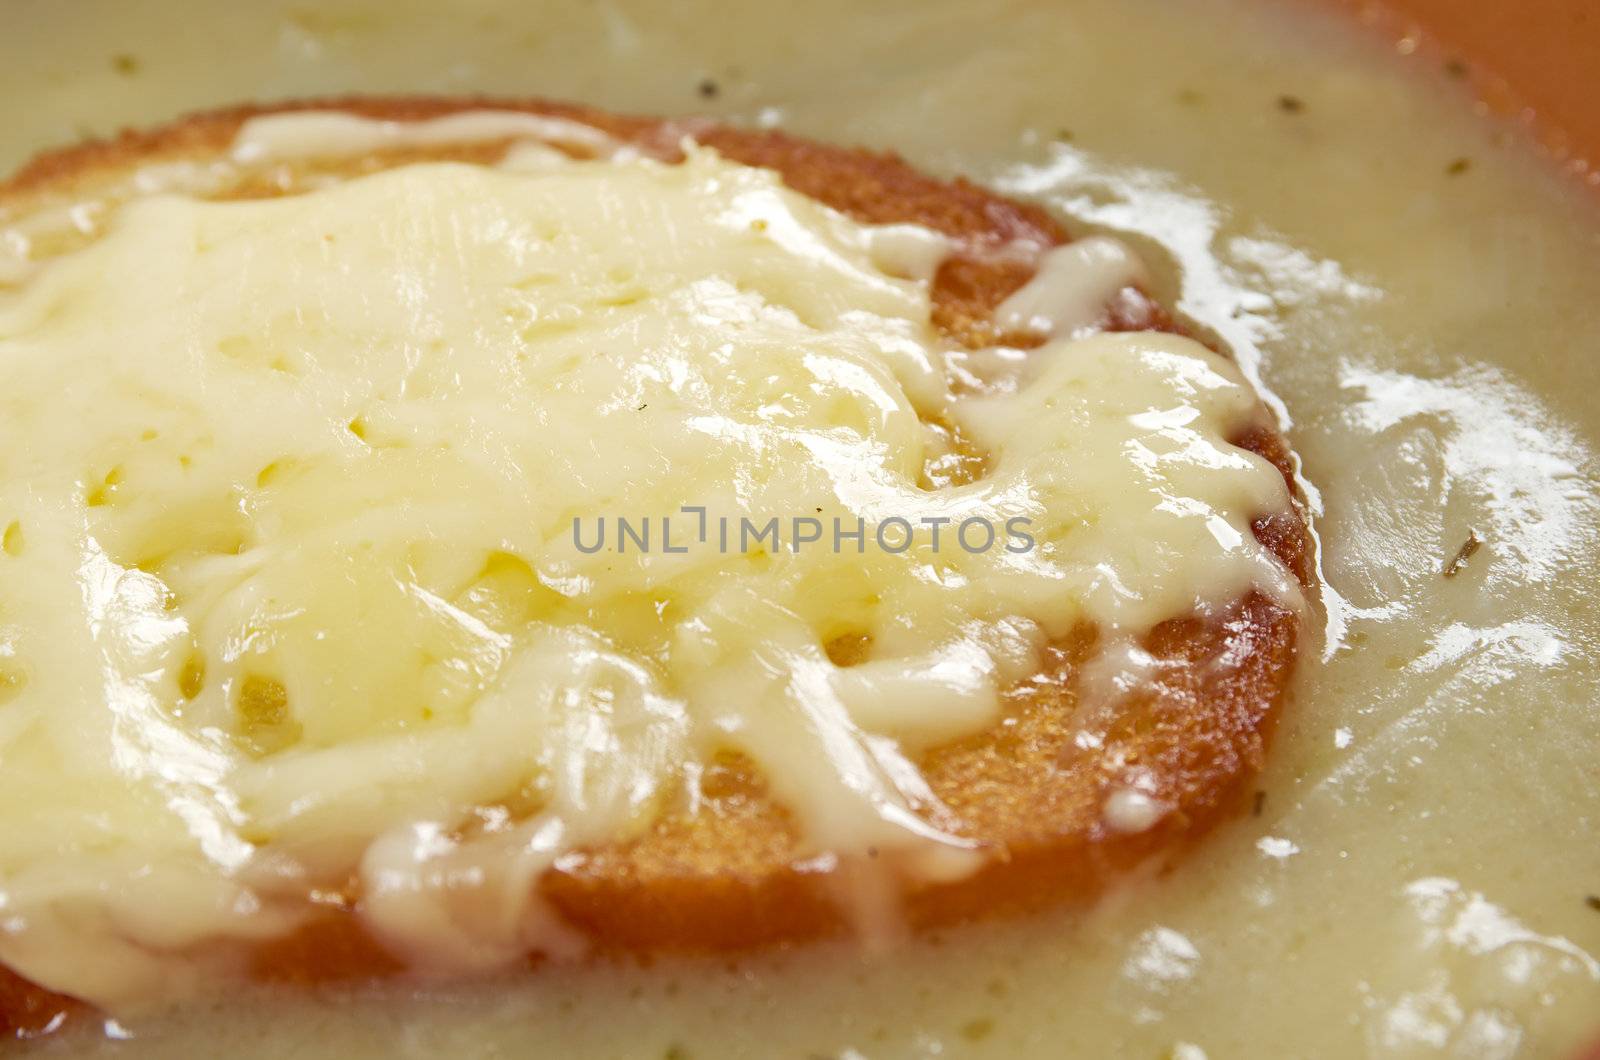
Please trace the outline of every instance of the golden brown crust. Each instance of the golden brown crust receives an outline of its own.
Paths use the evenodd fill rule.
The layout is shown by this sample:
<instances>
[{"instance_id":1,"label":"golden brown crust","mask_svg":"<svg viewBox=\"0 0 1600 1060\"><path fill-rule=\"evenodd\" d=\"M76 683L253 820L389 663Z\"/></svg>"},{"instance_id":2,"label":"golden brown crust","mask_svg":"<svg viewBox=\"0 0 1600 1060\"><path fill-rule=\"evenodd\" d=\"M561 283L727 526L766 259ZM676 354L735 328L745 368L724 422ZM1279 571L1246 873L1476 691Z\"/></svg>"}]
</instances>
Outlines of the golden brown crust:
<instances>
[{"instance_id":1,"label":"golden brown crust","mask_svg":"<svg viewBox=\"0 0 1600 1060\"><path fill-rule=\"evenodd\" d=\"M1105 752L1080 751L1072 742L1073 675L1095 649L1088 629L1053 650L1050 672L1010 694L1007 723L928 754L922 762L929 784L959 820L958 832L981 842L990 857L977 874L954 883L905 885L909 923L921 927L1094 895L1120 872L1191 843L1235 803L1244 781L1256 770L1291 674L1299 630L1294 614L1253 593L1222 615L1169 621L1150 633L1145 644L1155 655L1183 661L1136 697L1107 738ZM335 109L381 119L414 120L488 107L572 118L671 158L686 131L735 161L774 168L793 188L867 223L916 222L956 238L961 249L941 267L933 285L934 322L947 334L974 345L994 340L992 309L1030 276L1030 267L984 251L1020 239L1051 246L1067 239L1059 224L1040 208L1006 200L964 181L935 181L894 156L820 145L784 134L607 114L577 106L527 101L396 98L320 100L210 112L161 128L42 155L0 188L0 206L89 193L129 167L157 159L216 158L249 117L293 109ZM697 814L669 813L641 838L569 858L539 883L543 897L604 950L731 949L824 936L846 928L833 873L802 861L799 833L747 762L734 758L708 766ZM397 967L345 910L320 913L297 935L257 949L251 961L260 978L301 981L385 974ZM1157 795L1177 808L1148 832L1115 834L1102 821L1104 798L1117 779L1106 764L1113 753L1155 777ZM0 1036L43 1028L68 1003L0 969ZM1303 583L1308 580L1309 535L1298 512L1259 518L1255 534ZM1130 289L1111 311L1111 327L1181 331L1156 305ZM1290 452L1264 423L1235 441L1274 463L1294 489ZM430 151L429 157L476 158L480 146ZM238 194L271 194L272 188L240 188Z\"/></svg>"}]
</instances>

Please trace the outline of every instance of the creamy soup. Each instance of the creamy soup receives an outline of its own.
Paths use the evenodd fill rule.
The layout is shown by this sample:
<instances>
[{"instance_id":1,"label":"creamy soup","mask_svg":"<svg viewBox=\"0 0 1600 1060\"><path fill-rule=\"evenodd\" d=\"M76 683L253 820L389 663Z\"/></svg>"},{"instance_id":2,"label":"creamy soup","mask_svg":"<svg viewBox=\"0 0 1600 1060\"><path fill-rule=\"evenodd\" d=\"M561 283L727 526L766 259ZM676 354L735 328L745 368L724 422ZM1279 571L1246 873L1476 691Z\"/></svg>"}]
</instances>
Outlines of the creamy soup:
<instances>
[{"instance_id":1,"label":"creamy soup","mask_svg":"<svg viewBox=\"0 0 1600 1060\"><path fill-rule=\"evenodd\" d=\"M1223 827L1169 874L1132 881L1094 908L955 930L870 957L848 942L751 959L571 967L461 988L378 986L308 998L257 991L54 1037L41 1048L62 1054L229 1055L1004 1056L1569 1055L1600 1033L1600 845L1595 842L1600 654L1590 594L1600 565L1600 492L1594 448L1600 429L1600 217L1513 134L1478 118L1448 71L1399 60L1335 16L1262 0L1018 3L660 5L597 3L139 5L6 0L0 50L0 164L11 167L39 148L224 102L352 91L543 95L644 112L710 112L844 143L893 148L932 172L966 175L1137 247L1162 297L1227 348L1277 408L1303 461L1321 544L1325 633L1306 655L1250 814Z\"/></svg>"}]
</instances>

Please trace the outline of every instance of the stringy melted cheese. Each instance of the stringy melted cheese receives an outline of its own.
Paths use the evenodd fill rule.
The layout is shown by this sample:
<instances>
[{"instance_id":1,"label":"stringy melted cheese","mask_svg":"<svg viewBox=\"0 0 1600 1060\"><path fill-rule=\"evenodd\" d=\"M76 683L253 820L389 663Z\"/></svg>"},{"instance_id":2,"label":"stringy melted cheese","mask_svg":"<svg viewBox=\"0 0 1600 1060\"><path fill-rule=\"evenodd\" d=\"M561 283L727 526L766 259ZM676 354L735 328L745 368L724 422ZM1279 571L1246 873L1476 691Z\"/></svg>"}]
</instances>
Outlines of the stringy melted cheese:
<instances>
[{"instance_id":1,"label":"stringy melted cheese","mask_svg":"<svg viewBox=\"0 0 1600 1060\"><path fill-rule=\"evenodd\" d=\"M912 764L918 750L994 723L1002 688L1036 670L1042 646L1088 619L1115 642L1174 615L1225 604L1255 586L1290 601L1297 591L1249 532L1251 518L1290 503L1275 470L1224 440L1260 412L1232 365L1189 340L1153 333L1066 339L1008 360L980 396L957 397L949 380L981 360L950 350L928 325L927 233L867 229L784 189L776 177L695 149L680 166L622 157L577 163L535 151L514 169L417 164L283 200L221 203L157 194L122 205L91 245L43 263L0 304L0 961L41 982L111 1006L181 988L204 942L275 936L354 878L367 927L399 956L428 967L471 971L578 944L534 896L539 875L573 848L638 833L713 751L742 750L762 769L820 857L877 849L928 875L966 872L974 862ZM986 456L976 481L933 487L925 470L948 454L952 426ZM718 519L781 520L779 547L718 548ZM917 527L905 552L879 549L872 528L894 518ZM953 531L975 517L999 530L993 548L968 552ZM619 548L617 518L653 522L651 549ZM865 548L831 542L833 520L866 524ZM822 540L793 545L792 518L822 520ZM1036 544L1008 551L1014 518ZM936 549L920 520L949 518ZM843 642L861 657L836 664L827 649ZM606 547L584 551L604 521Z\"/></svg>"}]
</instances>

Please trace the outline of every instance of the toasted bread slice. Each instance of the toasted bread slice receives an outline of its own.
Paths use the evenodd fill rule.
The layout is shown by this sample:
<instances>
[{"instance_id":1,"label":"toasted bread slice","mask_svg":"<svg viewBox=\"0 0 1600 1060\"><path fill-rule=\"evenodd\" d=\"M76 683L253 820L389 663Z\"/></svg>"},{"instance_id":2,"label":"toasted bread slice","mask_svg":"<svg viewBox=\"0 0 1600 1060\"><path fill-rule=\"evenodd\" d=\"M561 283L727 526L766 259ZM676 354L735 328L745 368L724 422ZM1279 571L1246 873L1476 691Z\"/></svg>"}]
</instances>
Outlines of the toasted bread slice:
<instances>
[{"instance_id":1,"label":"toasted bread slice","mask_svg":"<svg viewBox=\"0 0 1600 1060\"><path fill-rule=\"evenodd\" d=\"M1048 672L1009 693L1007 723L928 753L920 763L929 785L986 853L982 869L960 881L909 883L903 896L906 919L913 929L1093 896L1121 872L1180 850L1226 813L1261 758L1291 676L1300 632L1296 614L1254 592L1220 616L1172 619L1148 633L1145 646L1158 657L1176 662L1136 695L1099 753L1086 755L1072 748L1075 674L1096 650L1090 628L1051 650ZM1023 240L1050 247L1068 239L1061 226L1041 208L1004 199L962 180L942 181L923 175L893 155L832 147L772 131L748 131L702 121L662 121L545 102L416 98L349 98L225 110L40 156L0 188L0 211L23 212L44 204L99 196L141 166L222 157L246 119L290 110L334 110L401 123L484 109L526 112L580 121L670 160L686 135L737 162L774 169L792 188L865 223L917 223L955 238L958 250L942 264L932 286L933 323L960 343L1034 345L1038 337L997 334L993 309L1032 276L1032 264L986 250ZM565 858L538 883L544 898L602 951L727 950L824 936L847 929L835 879L850 866L803 859L799 829L749 762L733 756L707 765L696 810L669 813L638 839ZM249 958L257 978L303 982L383 974L399 968L347 909L323 908L296 934L258 947ZM509 142L474 142L353 157L307 159L295 170L240 174L218 197L257 197L295 193L306 170L351 175L423 159L494 162ZM1116 831L1103 818L1114 760L1139 762L1173 810L1147 830ZM53 1026L72 1004L0 968L0 1032L27 1033ZM1308 580L1310 538L1298 512L1257 520L1255 534L1303 584ZM1182 331L1149 297L1130 287L1106 308L1109 329ZM1260 426L1233 441L1274 463L1294 491L1290 453L1263 413Z\"/></svg>"}]
</instances>

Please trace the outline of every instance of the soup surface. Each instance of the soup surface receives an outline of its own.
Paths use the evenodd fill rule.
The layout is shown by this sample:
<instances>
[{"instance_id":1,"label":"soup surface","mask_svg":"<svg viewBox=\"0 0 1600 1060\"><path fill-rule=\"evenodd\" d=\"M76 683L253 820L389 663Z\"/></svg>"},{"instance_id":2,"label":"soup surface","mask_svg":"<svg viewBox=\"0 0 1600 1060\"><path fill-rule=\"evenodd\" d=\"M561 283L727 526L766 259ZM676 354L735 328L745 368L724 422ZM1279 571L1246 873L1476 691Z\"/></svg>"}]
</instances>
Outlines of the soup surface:
<instances>
[{"instance_id":1,"label":"soup surface","mask_svg":"<svg viewBox=\"0 0 1600 1060\"><path fill-rule=\"evenodd\" d=\"M1600 223L1592 204L1504 129L1480 120L1447 72L1400 61L1334 15L1256 0L850 3L664 6L645 3L131 4L5 0L0 56L0 166L47 146L217 103L354 91L544 95L631 111L721 114L837 142L893 148L934 173L962 174L1134 243L1158 271L1157 293L1228 347L1278 404L1319 509L1327 631L1305 660L1251 815L1224 827L1171 874L1132 883L1095 909L953 931L868 958L846 944L744 960L556 969L507 982L418 990L393 985L314 999L262 993L51 1038L42 1048L61 1054L184 1055L226 1044L230 1055L1006 1056L1569 1055L1600 1031L1600 851L1596 842L1600 625L1589 602L1600 565L1600 405Z\"/></svg>"}]
</instances>

